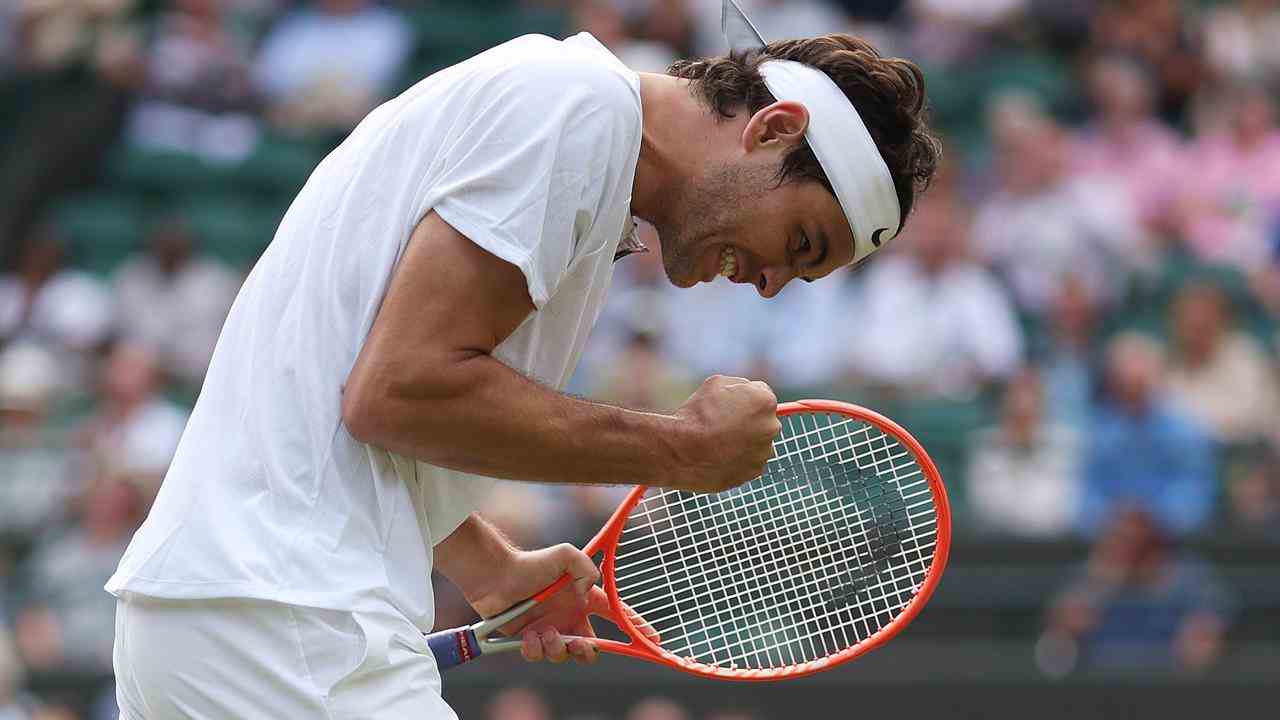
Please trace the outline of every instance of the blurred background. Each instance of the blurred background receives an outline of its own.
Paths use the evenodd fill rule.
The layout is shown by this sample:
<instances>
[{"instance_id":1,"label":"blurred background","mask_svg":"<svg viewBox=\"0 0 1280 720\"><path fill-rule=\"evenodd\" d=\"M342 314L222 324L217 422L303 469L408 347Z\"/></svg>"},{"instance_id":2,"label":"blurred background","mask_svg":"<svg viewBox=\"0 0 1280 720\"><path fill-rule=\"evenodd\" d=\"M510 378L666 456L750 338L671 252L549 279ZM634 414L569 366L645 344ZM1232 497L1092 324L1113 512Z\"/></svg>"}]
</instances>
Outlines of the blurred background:
<instances>
[{"instance_id":1,"label":"blurred background","mask_svg":"<svg viewBox=\"0 0 1280 720\"><path fill-rule=\"evenodd\" d=\"M680 292L665 281L656 252L625 259L571 391L640 407L671 410L712 372L767 378L782 398L833 397L871 406L897 419L924 442L940 465L957 514L951 564L929 608L891 645L839 670L780 686L721 685L611 657L590 668L482 663L449 675L446 694L464 717L497 720L770 720L805 711L843 718L871 712L959 717L1174 717L1250 706L1280 677L1280 407L1277 320L1280 315L1280 0L741 0L768 38L851 31L922 64L947 153L944 169L899 240L865 270L811 285L796 282L771 303L724 281ZM160 485L236 289L313 167L371 107L432 72L519 34L590 31L635 69L661 72L673 58L721 53L718 0L441 0L430 2L351 0L6 0L0 12L0 719L115 718L110 659L115 601L101 589ZM622 491L509 484L491 502L490 516L526 547L589 537ZM438 594L440 627L470 621L470 610L442 580Z\"/></svg>"}]
</instances>

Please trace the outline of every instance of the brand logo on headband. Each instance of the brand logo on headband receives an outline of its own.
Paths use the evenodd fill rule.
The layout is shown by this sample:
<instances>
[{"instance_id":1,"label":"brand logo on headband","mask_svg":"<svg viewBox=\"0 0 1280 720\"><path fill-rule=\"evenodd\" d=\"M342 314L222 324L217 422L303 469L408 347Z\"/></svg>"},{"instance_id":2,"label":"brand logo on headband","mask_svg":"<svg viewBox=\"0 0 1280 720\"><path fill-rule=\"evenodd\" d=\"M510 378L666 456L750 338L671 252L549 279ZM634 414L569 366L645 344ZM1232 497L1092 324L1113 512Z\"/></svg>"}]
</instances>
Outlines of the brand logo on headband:
<instances>
[{"instance_id":1,"label":"brand logo on headband","mask_svg":"<svg viewBox=\"0 0 1280 720\"><path fill-rule=\"evenodd\" d=\"M875 248L881 248L882 241L879 236L889 228L880 228L875 231L872 235L871 240Z\"/></svg>"}]
</instances>

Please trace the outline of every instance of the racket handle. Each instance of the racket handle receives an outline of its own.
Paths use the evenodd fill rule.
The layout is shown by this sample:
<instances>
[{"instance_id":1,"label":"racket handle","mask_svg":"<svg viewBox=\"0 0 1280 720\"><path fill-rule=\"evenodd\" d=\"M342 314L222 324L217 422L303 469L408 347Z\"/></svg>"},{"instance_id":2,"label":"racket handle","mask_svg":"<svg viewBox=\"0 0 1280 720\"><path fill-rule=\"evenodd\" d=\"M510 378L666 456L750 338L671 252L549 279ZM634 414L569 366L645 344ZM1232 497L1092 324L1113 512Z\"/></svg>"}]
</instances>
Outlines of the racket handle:
<instances>
[{"instance_id":1,"label":"racket handle","mask_svg":"<svg viewBox=\"0 0 1280 720\"><path fill-rule=\"evenodd\" d=\"M428 644L436 660L439 671L444 671L478 658L481 654L479 642L473 629L465 627L430 634L426 636Z\"/></svg>"}]
</instances>

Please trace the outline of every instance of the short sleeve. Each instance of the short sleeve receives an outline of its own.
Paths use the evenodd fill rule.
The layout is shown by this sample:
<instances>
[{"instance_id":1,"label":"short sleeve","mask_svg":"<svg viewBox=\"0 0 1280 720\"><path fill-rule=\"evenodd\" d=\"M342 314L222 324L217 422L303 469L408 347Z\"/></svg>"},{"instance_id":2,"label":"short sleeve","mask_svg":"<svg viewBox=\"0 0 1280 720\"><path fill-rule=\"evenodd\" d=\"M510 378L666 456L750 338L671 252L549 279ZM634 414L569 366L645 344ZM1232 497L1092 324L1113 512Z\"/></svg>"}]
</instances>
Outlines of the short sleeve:
<instances>
[{"instance_id":1,"label":"short sleeve","mask_svg":"<svg viewBox=\"0 0 1280 720\"><path fill-rule=\"evenodd\" d=\"M611 69L576 67L571 60L545 61L508 71L470 97L465 127L447 139L438 172L430 179L429 205L421 211L434 210L444 221L484 249L521 269L534 305L540 309L556 291L575 258L598 249L580 246L601 210L601 203L629 161L625 155L638 128L638 101L624 79Z\"/></svg>"},{"instance_id":2,"label":"short sleeve","mask_svg":"<svg viewBox=\"0 0 1280 720\"><path fill-rule=\"evenodd\" d=\"M434 473L432 482L423 485L425 513L433 547L448 537L474 512L483 506L485 501L492 492L498 480L490 477L469 474L426 466L423 470L428 473Z\"/></svg>"}]
</instances>

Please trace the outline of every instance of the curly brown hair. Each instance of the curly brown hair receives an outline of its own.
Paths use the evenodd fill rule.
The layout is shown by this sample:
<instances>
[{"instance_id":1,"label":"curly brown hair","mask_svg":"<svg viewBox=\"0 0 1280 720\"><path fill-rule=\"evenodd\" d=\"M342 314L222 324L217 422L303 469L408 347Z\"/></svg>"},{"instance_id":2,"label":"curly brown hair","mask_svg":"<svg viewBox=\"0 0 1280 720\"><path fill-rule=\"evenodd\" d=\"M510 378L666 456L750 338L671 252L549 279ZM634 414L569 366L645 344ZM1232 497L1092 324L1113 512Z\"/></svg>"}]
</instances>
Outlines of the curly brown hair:
<instances>
[{"instance_id":1,"label":"curly brown hair","mask_svg":"<svg viewBox=\"0 0 1280 720\"><path fill-rule=\"evenodd\" d=\"M793 60L822 70L840 87L859 112L887 165L896 189L904 223L911 210L916 194L926 189L937 168L941 155L941 144L928 127L924 76L919 67L909 60L881 56L869 43L848 34L832 34L819 37L773 42L761 50L710 58L676 61L667 72L676 77L691 80L691 91L723 118L731 118L744 106L750 114L776 101L757 69L766 60ZM792 180L811 179L821 183L834 194L831 183L806 142L788 152L777 174L779 184Z\"/></svg>"}]
</instances>

